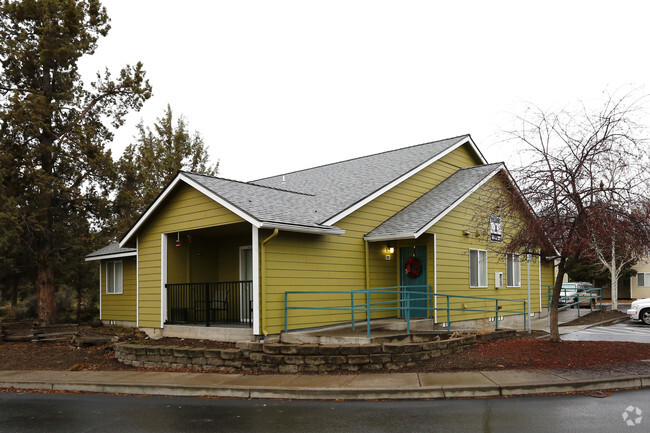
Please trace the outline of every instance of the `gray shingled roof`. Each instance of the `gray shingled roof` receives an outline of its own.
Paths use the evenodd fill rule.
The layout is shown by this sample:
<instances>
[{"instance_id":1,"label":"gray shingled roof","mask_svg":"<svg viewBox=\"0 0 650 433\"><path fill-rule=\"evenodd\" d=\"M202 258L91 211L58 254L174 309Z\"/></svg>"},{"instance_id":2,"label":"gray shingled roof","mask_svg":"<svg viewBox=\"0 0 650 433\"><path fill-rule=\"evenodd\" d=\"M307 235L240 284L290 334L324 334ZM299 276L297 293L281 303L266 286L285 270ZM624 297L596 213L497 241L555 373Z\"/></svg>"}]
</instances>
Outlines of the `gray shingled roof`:
<instances>
[{"instance_id":1,"label":"gray shingled roof","mask_svg":"<svg viewBox=\"0 0 650 433\"><path fill-rule=\"evenodd\" d=\"M119 247L119 243L115 242L105 247L91 253L86 256L86 260L98 259L104 256L107 256L123 254L132 254L138 251L134 248L127 248Z\"/></svg>"},{"instance_id":2,"label":"gray shingled roof","mask_svg":"<svg viewBox=\"0 0 650 433\"><path fill-rule=\"evenodd\" d=\"M300 225L312 227L321 227L318 223L319 218L316 206L316 200L313 194L306 193L236 181L190 173L182 173L254 218L258 221Z\"/></svg>"},{"instance_id":3,"label":"gray shingled roof","mask_svg":"<svg viewBox=\"0 0 650 433\"><path fill-rule=\"evenodd\" d=\"M243 182L185 172L179 173L186 181L198 184L240 211L240 215L246 215L268 227L285 228L289 230L317 229L321 232L339 234L343 232L332 224L344 214L382 190L397 182L402 177L429 162L437 159L454 148L470 140L469 135L451 138L376 154L248 182ZM90 254L87 258L131 251L125 248L117 250L118 246L112 245ZM126 236L130 236L147 215L148 211Z\"/></svg>"},{"instance_id":4,"label":"gray shingled roof","mask_svg":"<svg viewBox=\"0 0 650 433\"><path fill-rule=\"evenodd\" d=\"M424 163L441 154L468 138L468 134L461 136L385 152L276 176L256 180L249 183L278 188L296 190L315 195L313 203L318 222L322 223L345 210Z\"/></svg>"},{"instance_id":5,"label":"gray shingled roof","mask_svg":"<svg viewBox=\"0 0 650 433\"><path fill-rule=\"evenodd\" d=\"M381 224L365 236L367 240L403 239L416 237L417 233L442 215L449 211L452 206L460 200L469 192L482 182L504 167L502 163L496 163L460 169L431 190Z\"/></svg>"}]
</instances>

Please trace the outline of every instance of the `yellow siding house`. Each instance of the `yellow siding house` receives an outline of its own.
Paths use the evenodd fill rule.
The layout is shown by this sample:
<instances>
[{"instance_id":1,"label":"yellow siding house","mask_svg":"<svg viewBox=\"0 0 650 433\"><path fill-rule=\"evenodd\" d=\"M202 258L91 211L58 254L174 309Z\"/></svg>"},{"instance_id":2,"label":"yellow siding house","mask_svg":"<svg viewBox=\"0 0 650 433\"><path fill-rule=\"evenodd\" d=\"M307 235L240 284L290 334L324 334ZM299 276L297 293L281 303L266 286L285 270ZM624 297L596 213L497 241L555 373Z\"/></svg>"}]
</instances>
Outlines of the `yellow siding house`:
<instances>
[{"instance_id":1,"label":"yellow siding house","mask_svg":"<svg viewBox=\"0 0 650 433\"><path fill-rule=\"evenodd\" d=\"M86 256L100 263L101 317L102 321L140 327L153 334L231 340L278 333L284 330L306 328L351 322L351 304L361 305L370 292L375 306L369 318L429 317L435 326L443 326L449 321L488 321L493 314L475 311L493 303L475 298L505 298L526 301L530 287L532 313L543 310L542 287L553 283L553 267L537 254L529 261L515 252L507 252L508 230L521 221L508 213L498 191L513 184L503 163L488 164L469 135L464 135L248 182L240 182L181 171L120 241ZM357 309L354 320L365 319L365 313ZM406 298L421 291L423 295L412 302ZM449 298L450 317L443 307ZM302 308L285 310L285 306Z\"/></svg>"},{"instance_id":2,"label":"yellow siding house","mask_svg":"<svg viewBox=\"0 0 650 433\"><path fill-rule=\"evenodd\" d=\"M633 268L637 271L637 275L630 277L631 299L641 299L650 297L650 257L647 257L640 260Z\"/></svg>"}]
</instances>

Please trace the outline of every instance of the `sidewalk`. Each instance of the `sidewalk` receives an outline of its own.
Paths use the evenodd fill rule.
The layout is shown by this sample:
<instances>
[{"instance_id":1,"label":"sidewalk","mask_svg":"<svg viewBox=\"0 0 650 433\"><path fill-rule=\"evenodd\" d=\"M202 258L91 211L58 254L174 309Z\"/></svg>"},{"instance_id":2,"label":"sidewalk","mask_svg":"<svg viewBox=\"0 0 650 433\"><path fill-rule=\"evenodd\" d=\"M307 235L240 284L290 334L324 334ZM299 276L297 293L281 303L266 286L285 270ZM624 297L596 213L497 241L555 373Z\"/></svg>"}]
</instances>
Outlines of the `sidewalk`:
<instances>
[{"instance_id":1,"label":"sidewalk","mask_svg":"<svg viewBox=\"0 0 650 433\"><path fill-rule=\"evenodd\" d=\"M642 361L606 370L576 369L518 370L430 373L359 374L353 375L252 375L193 373L129 372L117 371L101 372L19 371L0 371L0 387L8 388L131 394L190 396L207 396L254 399L321 399L325 400L416 399L526 395L544 393L556 393L650 386L650 361Z\"/></svg>"},{"instance_id":2,"label":"sidewalk","mask_svg":"<svg viewBox=\"0 0 650 433\"><path fill-rule=\"evenodd\" d=\"M235 398L317 399L330 400L417 399L504 396L588 391L621 388L650 387L650 359L623 365L618 365L605 369L599 368L480 371L458 372L333 375L254 375L230 374L121 371L0 371L0 388L28 389L152 395L197 396L209 396ZM548 329L547 317L532 321L532 329ZM561 312L560 322L565 323L578 316L576 311ZM562 333L583 329L589 326L560 327Z\"/></svg>"}]
</instances>

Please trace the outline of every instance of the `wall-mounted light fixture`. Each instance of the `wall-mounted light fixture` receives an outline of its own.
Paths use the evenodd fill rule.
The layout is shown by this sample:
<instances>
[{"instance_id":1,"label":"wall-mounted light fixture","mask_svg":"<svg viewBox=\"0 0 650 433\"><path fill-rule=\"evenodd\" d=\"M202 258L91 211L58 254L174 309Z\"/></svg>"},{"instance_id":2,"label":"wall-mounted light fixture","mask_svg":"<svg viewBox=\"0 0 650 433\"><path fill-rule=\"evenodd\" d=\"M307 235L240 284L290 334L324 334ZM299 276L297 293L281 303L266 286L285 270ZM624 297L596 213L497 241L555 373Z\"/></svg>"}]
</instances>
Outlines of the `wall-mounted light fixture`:
<instances>
[{"instance_id":1,"label":"wall-mounted light fixture","mask_svg":"<svg viewBox=\"0 0 650 433\"><path fill-rule=\"evenodd\" d=\"M394 254L395 250L394 246L392 244L388 243L387 243L386 247L386 251L391 254Z\"/></svg>"}]
</instances>

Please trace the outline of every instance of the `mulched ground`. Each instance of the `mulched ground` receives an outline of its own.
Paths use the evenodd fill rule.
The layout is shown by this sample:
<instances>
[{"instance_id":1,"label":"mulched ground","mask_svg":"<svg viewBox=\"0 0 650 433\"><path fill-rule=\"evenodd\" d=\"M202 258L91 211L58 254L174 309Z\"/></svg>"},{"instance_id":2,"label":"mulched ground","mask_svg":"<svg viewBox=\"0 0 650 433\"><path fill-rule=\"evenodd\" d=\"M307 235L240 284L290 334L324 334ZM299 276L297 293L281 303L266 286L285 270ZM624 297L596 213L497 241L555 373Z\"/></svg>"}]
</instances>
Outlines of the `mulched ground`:
<instances>
[{"instance_id":1,"label":"mulched ground","mask_svg":"<svg viewBox=\"0 0 650 433\"><path fill-rule=\"evenodd\" d=\"M643 359L650 359L650 344L618 342L572 342L552 343L539 337L540 333L530 335L522 331L510 340L479 344L466 352L439 357L405 370L416 372L461 371L507 369L573 368L583 366L605 366L615 364L632 362ZM91 370L95 371L120 370L146 370L124 365L114 359L112 350L107 346L80 348L73 347L67 342L38 343L24 342L0 342L0 370ZM96 334L100 333L120 336L121 341L141 342L145 344L215 347L233 347L232 343L224 343L179 339L148 340L142 333L129 329L122 329L111 327L85 328L85 332ZM579 319L579 324L596 323L622 316L617 312L594 312Z\"/></svg>"}]
</instances>

